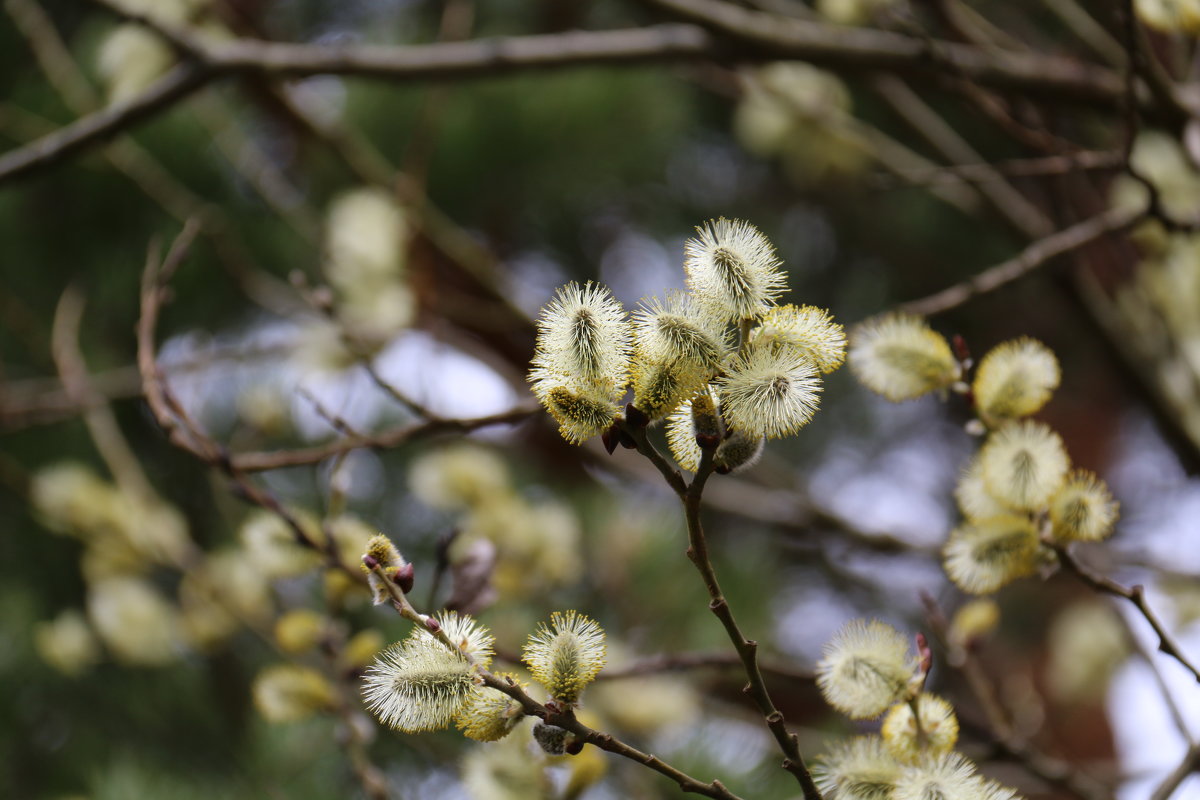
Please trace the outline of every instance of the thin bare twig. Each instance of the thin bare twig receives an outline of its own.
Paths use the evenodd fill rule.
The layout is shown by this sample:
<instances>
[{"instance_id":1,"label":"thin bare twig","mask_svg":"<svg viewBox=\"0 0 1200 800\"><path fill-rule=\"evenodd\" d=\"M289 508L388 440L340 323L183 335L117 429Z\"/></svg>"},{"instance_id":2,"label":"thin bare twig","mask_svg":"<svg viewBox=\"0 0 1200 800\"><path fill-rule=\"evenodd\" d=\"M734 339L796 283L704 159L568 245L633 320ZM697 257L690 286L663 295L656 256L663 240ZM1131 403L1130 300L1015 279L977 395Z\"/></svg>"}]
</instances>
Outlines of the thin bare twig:
<instances>
[{"instance_id":1,"label":"thin bare twig","mask_svg":"<svg viewBox=\"0 0 1200 800\"><path fill-rule=\"evenodd\" d=\"M991 267L962 282L927 297L901 304L900 309L914 314L931 315L943 312L961 305L971 299L995 290L1020 278L1058 256L1080 248L1105 235L1130 227L1144 216L1144 211L1114 208L1032 243L1014 258Z\"/></svg>"},{"instance_id":2,"label":"thin bare twig","mask_svg":"<svg viewBox=\"0 0 1200 800\"><path fill-rule=\"evenodd\" d=\"M678 672L702 669L718 669L744 666L739 655L728 653L682 653L647 658L633 662L625 666L606 670L597 675L596 681L618 680L659 674L667 672ZM760 669L764 673L788 680L805 683L812 683L815 679L812 673L800 671L777 664L760 663Z\"/></svg>"},{"instance_id":3,"label":"thin bare twig","mask_svg":"<svg viewBox=\"0 0 1200 800\"><path fill-rule=\"evenodd\" d=\"M1054 547L1060 562L1068 572L1094 590L1127 600L1132 604L1151 627L1159 638L1158 650L1175 659L1200 683L1200 669L1189 659L1146 601L1144 587L1139 584L1127 587L1105 576L1093 571L1075 559L1066 546L1056 545Z\"/></svg>"},{"instance_id":4,"label":"thin bare twig","mask_svg":"<svg viewBox=\"0 0 1200 800\"><path fill-rule=\"evenodd\" d=\"M729 791L718 779L705 783L683 772L653 755L640 751L609 734L598 731L579 722L570 706L550 708L531 697L513 680L493 674L477 661L473 654L463 648L458 642L452 641L440 626L430 626L428 617L416 611L407 597L387 575L377 562L372 569L379 583L391 599L391 605L401 616L428 631L449 650L459 654L474 667L482 683L518 700L526 714L543 720L548 724L565 729L573 734L580 740L639 763L673 780L683 791L723 800L743 800Z\"/></svg>"},{"instance_id":5,"label":"thin bare twig","mask_svg":"<svg viewBox=\"0 0 1200 800\"><path fill-rule=\"evenodd\" d=\"M982 708L996 746L1001 754L1016 761L1030 774L1083 800L1111 800L1113 794L1096 779L1074 769L1070 764L1043 754L1017 735L999 698L999 691L980 660L970 646L960 647L950 642L949 623L937 601L930 594L922 593L922 601L926 609L926 617L935 636L950 654L949 665L960 671Z\"/></svg>"},{"instance_id":6,"label":"thin bare twig","mask_svg":"<svg viewBox=\"0 0 1200 800\"><path fill-rule=\"evenodd\" d=\"M1168 800L1180 786L1186 778L1200 770L1200 744L1193 744L1187 750L1183 758L1180 762L1155 790L1149 800Z\"/></svg>"},{"instance_id":7,"label":"thin bare twig","mask_svg":"<svg viewBox=\"0 0 1200 800\"><path fill-rule=\"evenodd\" d=\"M758 642L747 638L740 628L722 591L708 552L707 541L700 518L700 512L704 487L713 470L713 448L704 449L700 464L691 482L687 484L680 475L647 439L645 428L622 422L624 430L636 443L638 451L656 466L683 503L689 541L687 554L701 576L710 598L709 608L722 624L740 659L748 679L745 691L763 714L765 722L785 757L781 766L797 779L806 800L821 800L821 796L800 752L798 738L787 730L785 718L775 706L766 685L758 661Z\"/></svg>"}]
</instances>

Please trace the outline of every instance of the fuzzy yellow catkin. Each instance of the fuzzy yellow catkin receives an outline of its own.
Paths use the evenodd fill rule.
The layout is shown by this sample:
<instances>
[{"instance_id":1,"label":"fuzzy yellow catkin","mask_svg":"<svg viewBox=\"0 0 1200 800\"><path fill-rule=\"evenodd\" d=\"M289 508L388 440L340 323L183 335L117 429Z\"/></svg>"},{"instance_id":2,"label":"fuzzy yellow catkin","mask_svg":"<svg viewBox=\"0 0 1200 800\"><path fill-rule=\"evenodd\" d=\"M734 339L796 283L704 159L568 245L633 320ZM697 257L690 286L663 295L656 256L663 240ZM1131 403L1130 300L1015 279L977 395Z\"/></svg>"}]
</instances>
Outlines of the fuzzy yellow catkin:
<instances>
[{"instance_id":1,"label":"fuzzy yellow catkin","mask_svg":"<svg viewBox=\"0 0 1200 800\"><path fill-rule=\"evenodd\" d=\"M631 372L631 383L633 391L633 405L651 420L658 420L669 414L704 386L710 374L710 370L689 361L679 359L667 362L642 362L640 352L634 360Z\"/></svg>"},{"instance_id":2,"label":"fuzzy yellow catkin","mask_svg":"<svg viewBox=\"0 0 1200 800\"><path fill-rule=\"evenodd\" d=\"M529 376L534 382L533 393L559 424L559 433L570 443L579 444L601 433L610 426L617 417L619 410L609 390L595 385L583 385L565 376L549 372L543 369L535 369Z\"/></svg>"},{"instance_id":3,"label":"fuzzy yellow catkin","mask_svg":"<svg viewBox=\"0 0 1200 800\"><path fill-rule=\"evenodd\" d=\"M297 655L312 651L317 646L325 632L326 621L323 616L309 609L295 609L284 614L276 621L273 631L275 641L283 652L293 655Z\"/></svg>"},{"instance_id":4,"label":"fuzzy yellow catkin","mask_svg":"<svg viewBox=\"0 0 1200 800\"><path fill-rule=\"evenodd\" d=\"M547 760L540 750L532 749L528 724L518 726L513 734L496 743L470 748L462 760L462 782L470 797L476 800L545 800L556 796L546 765Z\"/></svg>"},{"instance_id":5,"label":"fuzzy yellow catkin","mask_svg":"<svg viewBox=\"0 0 1200 800\"><path fill-rule=\"evenodd\" d=\"M749 222L722 218L697 227L697 236L686 241L684 266L688 286L694 294L696 302L721 321L736 321L755 318L766 312L786 288L786 278L779 268L781 264L769 239Z\"/></svg>"},{"instance_id":6,"label":"fuzzy yellow catkin","mask_svg":"<svg viewBox=\"0 0 1200 800\"><path fill-rule=\"evenodd\" d=\"M291 577L305 573L320 564L321 557L319 553L298 543L294 532L279 515L271 512L257 510L250 513L239 528L239 536L246 556L260 573L270 578ZM311 513L301 509L289 508L288 512L298 523L312 542L321 545L326 541L321 526Z\"/></svg>"},{"instance_id":7,"label":"fuzzy yellow catkin","mask_svg":"<svg viewBox=\"0 0 1200 800\"><path fill-rule=\"evenodd\" d=\"M817 756L812 773L818 788L825 796L848 800L887 800L901 772L901 767L878 736L859 736L833 744L828 753Z\"/></svg>"},{"instance_id":8,"label":"fuzzy yellow catkin","mask_svg":"<svg viewBox=\"0 0 1200 800\"><path fill-rule=\"evenodd\" d=\"M494 639L488 631L468 616L450 611L437 616L437 620L447 638L459 648L453 651L426 629L415 629L408 638L382 652L368 671L363 684L363 696L369 710L387 726L410 733L447 727L467 702L475 685L473 679L475 670L467 656L484 669L490 664Z\"/></svg>"},{"instance_id":9,"label":"fuzzy yellow catkin","mask_svg":"<svg viewBox=\"0 0 1200 800\"><path fill-rule=\"evenodd\" d=\"M876 717L894 703L905 697L916 672L916 661L910 653L908 640L893 628L879 621L851 620L825 645L823 655L817 666L817 685L829 704L853 719L866 719Z\"/></svg>"},{"instance_id":10,"label":"fuzzy yellow catkin","mask_svg":"<svg viewBox=\"0 0 1200 800\"><path fill-rule=\"evenodd\" d=\"M986 489L996 499L1012 508L1027 511L1041 511L1062 485L1070 464L1062 439L1045 424L1029 420L1010 423L990 435L979 453L980 467Z\"/></svg>"},{"instance_id":11,"label":"fuzzy yellow catkin","mask_svg":"<svg viewBox=\"0 0 1200 800\"><path fill-rule=\"evenodd\" d=\"M944 337L930 329L922 318L902 313L893 313L862 323L851 332L849 362L857 378L868 388L892 401L903 401L949 387L960 378L960 367Z\"/></svg>"},{"instance_id":12,"label":"fuzzy yellow catkin","mask_svg":"<svg viewBox=\"0 0 1200 800\"><path fill-rule=\"evenodd\" d=\"M768 345L787 346L795 349L809 358L822 374L828 374L840 367L845 360L846 344L845 332L842 326L834 321L828 311L809 305L797 306L788 304L770 309L764 316L759 326L754 330L752 340L756 346Z\"/></svg>"},{"instance_id":13,"label":"fuzzy yellow catkin","mask_svg":"<svg viewBox=\"0 0 1200 800\"><path fill-rule=\"evenodd\" d=\"M43 661L63 674L74 677L82 674L102 659L99 642L82 614L75 610L67 610L51 621L38 623L34 630L34 646Z\"/></svg>"},{"instance_id":14,"label":"fuzzy yellow catkin","mask_svg":"<svg viewBox=\"0 0 1200 800\"><path fill-rule=\"evenodd\" d=\"M181 653L177 609L146 579L129 576L114 576L89 584L87 608L90 623L111 654L122 663L141 666L161 666L177 659Z\"/></svg>"},{"instance_id":15,"label":"fuzzy yellow catkin","mask_svg":"<svg viewBox=\"0 0 1200 800\"><path fill-rule=\"evenodd\" d=\"M783 348L760 347L752 349L736 361L716 383L722 413L732 429L753 438L764 437L771 439L791 435L809 422L818 408L822 382L814 363L795 348Z\"/></svg>"},{"instance_id":16,"label":"fuzzy yellow catkin","mask_svg":"<svg viewBox=\"0 0 1200 800\"><path fill-rule=\"evenodd\" d=\"M1118 516L1119 505L1112 497L1106 484L1089 471L1076 469L1068 477L1066 481L1050 501L1049 512L1054 537L1062 541L1076 540L1097 541L1109 536Z\"/></svg>"},{"instance_id":17,"label":"fuzzy yellow catkin","mask_svg":"<svg viewBox=\"0 0 1200 800\"><path fill-rule=\"evenodd\" d=\"M641 308L634 312L633 320L637 349L645 361L663 363L681 361L711 375L720 365L721 360L730 347L724 321L699 305L691 294L678 291L668 293L665 303L654 297L643 301Z\"/></svg>"},{"instance_id":18,"label":"fuzzy yellow catkin","mask_svg":"<svg viewBox=\"0 0 1200 800\"><path fill-rule=\"evenodd\" d=\"M996 602L989 598L981 598L967 602L955 612L951 621L949 636L952 643L961 647L965 647L991 633L1000 622L1000 609Z\"/></svg>"},{"instance_id":19,"label":"fuzzy yellow catkin","mask_svg":"<svg viewBox=\"0 0 1200 800\"><path fill-rule=\"evenodd\" d=\"M604 631L595 621L571 609L566 612L552 612L549 624L540 623L537 630L529 636L521 657L533 676L556 700L569 704L576 704L583 690L604 667L606 652Z\"/></svg>"},{"instance_id":20,"label":"fuzzy yellow catkin","mask_svg":"<svg viewBox=\"0 0 1200 800\"><path fill-rule=\"evenodd\" d=\"M987 353L978 366L972 387L976 405L984 421L1008 419L1026 416L1034 413L1044 406L1060 383L1060 369L1053 352L1039 341L1025 337L999 344Z\"/></svg>"},{"instance_id":21,"label":"fuzzy yellow catkin","mask_svg":"<svg viewBox=\"0 0 1200 800\"><path fill-rule=\"evenodd\" d=\"M476 685L473 689L455 719L455 725L469 738L484 742L492 742L500 740L509 734L525 715L520 702L493 687ZM527 684L520 682L514 673L498 672L495 677L511 680L523 689L527 689Z\"/></svg>"},{"instance_id":22,"label":"fuzzy yellow catkin","mask_svg":"<svg viewBox=\"0 0 1200 800\"><path fill-rule=\"evenodd\" d=\"M698 469L702 456L702 451L697 439L698 434L719 441L725 434L710 386L705 386L696 396L683 402L669 417L666 424L666 431L668 446L677 463L684 469L693 472Z\"/></svg>"},{"instance_id":23,"label":"fuzzy yellow catkin","mask_svg":"<svg viewBox=\"0 0 1200 800\"><path fill-rule=\"evenodd\" d=\"M958 753L952 752L933 757L924 758L913 765L904 767L897 778L891 796L892 800L929 800L934 797L943 800L980 800L984 782L975 774L976 768L966 757Z\"/></svg>"},{"instance_id":24,"label":"fuzzy yellow catkin","mask_svg":"<svg viewBox=\"0 0 1200 800\"><path fill-rule=\"evenodd\" d=\"M390 600L392 590L399 589L398 585L389 587L378 573L366 564L367 557L376 563L389 581L393 581L399 573L408 563L388 537L378 533L367 542L365 556L359 559L360 568L366 575L373 597L374 604L379 605Z\"/></svg>"},{"instance_id":25,"label":"fuzzy yellow catkin","mask_svg":"<svg viewBox=\"0 0 1200 800\"><path fill-rule=\"evenodd\" d=\"M632 331L624 309L607 287L590 282L582 286L573 282L560 288L555 297L543 309L537 323L538 330L534 365L570 381L575 389L591 386L609 393L624 386L627 380L628 356L631 347Z\"/></svg>"},{"instance_id":26,"label":"fuzzy yellow catkin","mask_svg":"<svg viewBox=\"0 0 1200 800\"><path fill-rule=\"evenodd\" d=\"M947 575L963 591L974 594L989 594L1018 578L1033 574L1038 567L1039 543L1037 530L1027 516L1004 515L977 521L969 521L955 529L943 549L943 563Z\"/></svg>"},{"instance_id":27,"label":"fuzzy yellow catkin","mask_svg":"<svg viewBox=\"0 0 1200 800\"><path fill-rule=\"evenodd\" d=\"M990 493L984 480L978 452L971 459L960 475L954 491L955 498L962 514L970 520L980 520L1011 513L1013 509L1000 501Z\"/></svg>"},{"instance_id":28,"label":"fuzzy yellow catkin","mask_svg":"<svg viewBox=\"0 0 1200 800\"><path fill-rule=\"evenodd\" d=\"M921 693L912 702L898 703L886 714L881 730L881 735L889 751L899 760L911 764L923 756L935 756L950 752L958 740L959 725L952 706L942 698L929 693Z\"/></svg>"},{"instance_id":29,"label":"fuzzy yellow catkin","mask_svg":"<svg viewBox=\"0 0 1200 800\"><path fill-rule=\"evenodd\" d=\"M420 455L412 461L409 470L409 485L414 495L426 505L439 510L456 510L470 508L510 489L510 477L506 462L494 451L477 444L460 442Z\"/></svg>"},{"instance_id":30,"label":"fuzzy yellow catkin","mask_svg":"<svg viewBox=\"0 0 1200 800\"><path fill-rule=\"evenodd\" d=\"M255 706L266 720L276 723L291 722L303 719L318 711L333 707L335 692L328 680L318 672L310 668L292 664L280 664L267 667L261 671L255 679L252 689Z\"/></svg>"}]
</instances>

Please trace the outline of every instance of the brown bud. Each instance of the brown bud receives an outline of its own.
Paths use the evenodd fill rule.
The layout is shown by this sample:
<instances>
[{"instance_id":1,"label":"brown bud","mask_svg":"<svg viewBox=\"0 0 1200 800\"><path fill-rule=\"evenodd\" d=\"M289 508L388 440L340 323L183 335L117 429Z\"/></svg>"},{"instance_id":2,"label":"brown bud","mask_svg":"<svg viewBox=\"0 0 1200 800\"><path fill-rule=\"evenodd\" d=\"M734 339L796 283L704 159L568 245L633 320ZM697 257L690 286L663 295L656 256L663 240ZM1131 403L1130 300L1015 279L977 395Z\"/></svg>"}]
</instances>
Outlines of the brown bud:
<instances>
[{"instance_id":1,"label":"brown bud","mask_svg":"<svg viewBox=\"0 0 1200 800\"><path fill-rule=\"evenodd\" d=\"M407 563L397 569L393 577L394 581L404 594L411 593L414 583L414 568L411 563Z\"/></svg>"},{"instance_id":2,"label":"brown bud","mask_svg":"<svg viewBox=\"0 0 1200 800\"><path fill-rule=\"evenodd\" d=\"M565 746L565 751L567 755L578 755L583 749L585 742L575 739Z\"/></svg>"},{"instance_id":3,"label":"brown bud","mask_svg":"<svg viewBox=\"0 0 1200 800\"><path fill-rule=\"evenodd\" d=\"M379 566L379 561L369 554L364 554L362 557L362 562L367 569L372 571Z\"/></svg>"},{"instance_id":4,"label":"brown bud","mask_svg":"<svg viewBox=\"0 0 1200 800\"><path fill-rule=\"evenodd\" d=\"M602 442L605 449L610 456L614 453L617 446L620 441L620 435L619 426L615 423L602 433Z\"/></svg>"},{"instance_id":5,"label":"brown bud","mask_svg":"<svg viewBox=\"0 0 1200 800\"><path fill-rule=\"evenodd\" d=\"M631 403L626 405L626 419L630 425L636 428L644 428L650 423L650 417Z\"/></svg>"},{"instance_id":6,"label":"brown bud","mask_svg":"<svg viewBox=\"0 0 1200 800\"><path fill-rule=\"evenodd\" d=\"M965 338L960 334L953 334L952 341L955 354L959 361L966 361L970 359L970 351Z\"/></svg>"},{"instance_id":7,"label":"brown bud","mask_svg":"<svg viewBox=\"0 0 1200 800\"><path fill-rule=\"evenodd\" d=\"M427 629L432 632L435 633L439 632L442 628L441 624L433 617L425 617L424 623Z\"/></svg>"}]
</instances>

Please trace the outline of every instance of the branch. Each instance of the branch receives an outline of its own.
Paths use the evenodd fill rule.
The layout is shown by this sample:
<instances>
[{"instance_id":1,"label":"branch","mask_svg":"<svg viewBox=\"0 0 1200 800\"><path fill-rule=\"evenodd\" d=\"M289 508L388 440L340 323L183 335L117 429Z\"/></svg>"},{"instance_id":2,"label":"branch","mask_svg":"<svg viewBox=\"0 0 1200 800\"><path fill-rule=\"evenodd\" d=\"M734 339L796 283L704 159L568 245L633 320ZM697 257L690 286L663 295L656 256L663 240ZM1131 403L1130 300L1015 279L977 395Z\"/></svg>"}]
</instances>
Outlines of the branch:
<instances>
[{"instance_id":1,"label":"branch","mask_svg":"<svg viewBox=\"0 0 1200 800\"><path fill-rule=\"evenodd\" d=\"M1139 585L1127 587L1105 576L1094 572L1075 559L1065 545L1055 545L1054 549L1066 570L1094 590L1127 600L1132 604L1150 625L1159 638L1158 650L1172 657L1191 673L1196 680L1200 683L1200 669L1188 659L1172 636L1166 629L1146 600L1143 586Z\"/></svg>"},{"instance_id":2,"label":"branch","mask_svg":"<svg viewBox=\"0 0 1200 800\"><path fill-rule=\"evenodd\" d=\"M742 661L736 654L720 653L705 653L701 652L663 655L636 661L624 667L605 670L596 677L596 681L617 680L673 672L712 668L717 669L742 666ZM812 683L815 679L813 674L778 665L759 664L762 672L784 679L804 683Z\"/></svg>"},{"instance_id":3,"label":"branch","mask_svg":"<svg viewBox=\"0 0 1200 800\"><path fill-rule=\"evenodd\" d=\"M962 673L982 709L998 752L1018 762L1031 774L1084 800L1111 800L1112 793L1093 777L1076 770L1068 763L1043 754L1016 733L1001 703L996 683L989 675L970 642L960 647L950 639L950 625L937 601L930 594L922 592L921 598L926 610L926 617L934 634L949 653L948 664Z\"/></svg>"},{"instance_id":4,"label":"branch","mask_svg":"<svg viewBox=\"0 0 1200 800\"><path fill-rule=\"evenodd\" d=\"M683 61L734 56L745 61L795 59L851 71L883 71L938 80L952 74L993 89L1119 111L1124 93L1122 77L1110 69L1054 56L986 50L969 45L932 41L887 31L844 27L745 10L714 0L652 0L657 6L721 32L718 38L697 25L665 24L636 29L558 33L409 46L287 44L248 39L225 42L204 39L137 15L123 15L153 28L188 56L185 61L133 100L86 116L58 131L0 157L0 184L57 162L168 107L206 83L233 73L257 73L277 77L301 77L323 74L358 75L400 81L424 81L488 77L535 69ZM1138 91L1138 100L1148 111L1163 112L1178 119L1185 115L1174 98Z\"/></svg>"},{"instance_id":5,"label":"branch","mask_svg":"<svg viewBox=\"0 0 1200 800\"><path fill-rule=\"evenodd\" d=\"M899 309L915 314L928 316L952 309L975 297L988 293L1020 278L1058 256L1080 248L1105 235L1130 227L1144 216L1144 211L1114 208L1037 241L1033 243L1012 259L991 267L963 282L921 299L902 304Z\"/></svg>"},{"instance_id":6,"label":"branch","mask_svg":"<svg viewBox=\"0 0 1200 800\"><path fill-rule=\"evenodd\" d=\"M215 77L215 72L191 64L181 64L156 81L143 93L129 100L90 114L25 146L10 151L0 156L0 184L57 163L86 148L101 142L170 107L202 86Z\"/></svg>"},{"instance_id":7,"label":"branch","mask_svg":"<svg viewBox=\"0 0 1200 800\"><path fill-rule=\"evenodd\" d=\"M643 752L606 733L595 730L579 722L570 706L563 710L550 708L536 701L515 682L508 678L502 678L490 672L458 642L451 640L442 627L431 625L429 617L418 612L400 589L376 561L371 568L381 587L388 593L393 607L401 616L426 630L449 650L462 656L475 670L481 682L517 700L527 714L573 733L579 739L605 750L638 762L671 779L684 791L722 800L743 800L729 791L718 779L705 783L698 780L654 756Z\"/></svg>"},{"instance_id":8,"label":"branch","mask_svg":"<svg viewBox=\"0 0 1200 800\"><path fill-rule=\"evenodd\" d=\"M417 439L443 433L467 433L484 427L521 422L538 412L538 408L521 407L496 414L472 418L439 418L398 427L370 436L353 437L334 440L325 445L296 449L229 454L229 459L234 468L243 472L257 472L279 468L316 464L328 458L364 448L379 449L390 449Z\"/></svg>"},{"instance_id":9,"label":"branch","mask_svg":"<svg viewBox=\"0 0 1200 800\"><path fill-rule=\"evenodd\" d=\"M654 464L683 503L689 541L687 555L701 575L710 598L709 608L722 624L737 653L748 678L744 691L751 697L764 716L766 724L784 755L783 768L794 775L801 786L805 800L823 800L799 750L798 738L787 730L783 714L774 706L757 660L758 643L747 638L739 627L723 593L708 553L707 542L700 519L700 511L704 487L713 470L714 448L704 448L701 462L690 484L686 483L682 477L647 439L645 428L622 421L623 429L636 442L638 451Z\"/></svg>"},{"instance_id":10,"label":"branch","mask_svg":"<svg viewBox=\"0 0 1200 800\"><path fill-rule=\"evenodd\" d=\"M1200 744L1194 744L1189 747L1180 763L1176 767L1155 790L1149 800L1169 800L1186 778L1200 769Z\"/></svg>"},{"instance_id":11,"label":"branch","mask_svg":"<svg viewBox=\"0 0 1200 800\"><path fill-rule=\"evenodd\" d=\"M646 0L653 6L756 47L760 54L774 52L774 58L806 60L818 65L860 72L869 71L942 78L953 75L990 88L1012 91L1025 96L1049 98L1116 111L1120 109L1124 92L1122 77L1114 70L1062 57L983 49L974 46L941 41L930 41L889 31L831 25L748 10L720 0ZM1186 115L1175 103L1164 109L1146 92L1139 92L1139 100L1148 108L1166 111L1178 119Z\"/></svg>"}]
</instances>

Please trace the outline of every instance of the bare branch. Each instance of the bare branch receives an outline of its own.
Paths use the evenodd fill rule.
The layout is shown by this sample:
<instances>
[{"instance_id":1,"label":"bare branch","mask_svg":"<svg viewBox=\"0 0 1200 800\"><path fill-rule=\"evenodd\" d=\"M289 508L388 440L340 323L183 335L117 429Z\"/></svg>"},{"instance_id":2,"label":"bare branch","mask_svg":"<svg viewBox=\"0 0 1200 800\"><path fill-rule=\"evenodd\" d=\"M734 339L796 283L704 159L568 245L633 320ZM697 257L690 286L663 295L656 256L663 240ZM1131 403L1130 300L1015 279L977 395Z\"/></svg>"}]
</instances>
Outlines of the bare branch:
<instances>
[{"instance_id":1,"label":"bare branch","mask_svg":"<svg viewBox=\"0 0 1200 800\"><path fill-rule=\"evenodd\" d=\"M1200 669L1189 659L1146 601L1144 589L1141 585L1127 587L1103 575L1096 573L1076 560L1066 546L1054 546L1060 561L1067 571L1094 590L1127 600L1134 606L1151 627L1159 639L1158 649L1165 654L1171 656L1190 672L1195 679L1200 683Z\"/></svg>"},{"instance_id":2,"label":"bare branch","mask_svg":"<svg viewBox=\"0 0 1200 800\"><path fill-rule=\"evenodd\" d=\"M1128 228L1144 216L1143 211L1115 208L1034 242L1014 258L991 267L965 281L921 299L902 304L899 309L921 315L932 315L952 309L975 297L988 293L1020 278L1058 256L1080 248L1107 234Z\"/></svg>"},{"instance_id":3,"label":"bare branch","mask_svg":"<svg viewBox=\"0 0 1200 800\"><path fill-rule=\"evenodd\" d=\"M125 15L156 29L187 56L185 61L136 98L82 118L60 130L0 157L0 184L54 163L165 109L203 85L224 75L252 72L278 77L329 74L368 76L396 81L424 81L486 77L526 70L595 65L614 65L733 57L745 61L796 59L852 71L885 71L937 80L949 73L983 86L1112 110L1120 109L1123 92L1122 76L1107 68L1055 56L986 50L968 45L932 41L887 31L843 27L751 11L714 0L652 0L658 7L716 30L738 46L695 25L667 24L635 29L560 33L406 46L286 44L242 38L229 42L205 40L145 18ZM1184 113L1174 96L1138 91L1139 101L1148 109L1180 118Z\"/></svg>"},{"instance_id":4,"label":"bare branch","mask_svg":"<svg viewBox=\"0 0 1200 800\"><path fill-rule=\"evenodd\" d=\"M213 72L188 64L181 64L156 81L143 93L129 100L90 114L25 146L10 151L0 157L0 184L52 165L88 147L101 142L168 108L202 86L214 77Z\"/></svg>"}]
</instances>

